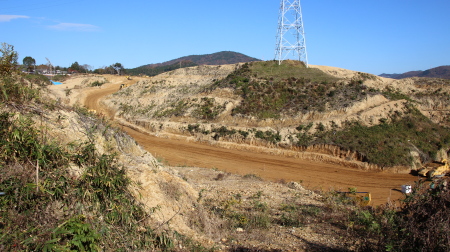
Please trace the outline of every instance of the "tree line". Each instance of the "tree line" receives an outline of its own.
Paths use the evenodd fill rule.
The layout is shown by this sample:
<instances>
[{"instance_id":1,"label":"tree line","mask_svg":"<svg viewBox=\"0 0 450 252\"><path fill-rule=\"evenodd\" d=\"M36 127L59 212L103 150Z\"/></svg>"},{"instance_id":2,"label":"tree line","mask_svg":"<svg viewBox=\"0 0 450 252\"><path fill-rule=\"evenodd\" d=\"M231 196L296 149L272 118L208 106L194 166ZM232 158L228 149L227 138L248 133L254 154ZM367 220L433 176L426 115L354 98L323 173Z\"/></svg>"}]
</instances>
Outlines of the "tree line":
<instances>
[{"instance_id":1,"label":"tree line","mask_svg":"<svg viewBox=\"0 0 450 252\"><path fill-rule=\"evenodd\" d=\"M110 65L95 69L91 65L87 64L81 64L76 61L68 67L54 66L50 63L37 65L35 60L32 56L27 56L22 59L22 65L19 64L19 58L18 53L14 51L14 46L10 45L6 43L2 43L2 47L0 51L3 56L7 55L12 58L7 61L14 66L17 70L19 70L30 73L65 73L69 74L78 73L85 73L108 74L126 74L126 70L121 63L115 63Z\"/></svg>"}]
</instances>

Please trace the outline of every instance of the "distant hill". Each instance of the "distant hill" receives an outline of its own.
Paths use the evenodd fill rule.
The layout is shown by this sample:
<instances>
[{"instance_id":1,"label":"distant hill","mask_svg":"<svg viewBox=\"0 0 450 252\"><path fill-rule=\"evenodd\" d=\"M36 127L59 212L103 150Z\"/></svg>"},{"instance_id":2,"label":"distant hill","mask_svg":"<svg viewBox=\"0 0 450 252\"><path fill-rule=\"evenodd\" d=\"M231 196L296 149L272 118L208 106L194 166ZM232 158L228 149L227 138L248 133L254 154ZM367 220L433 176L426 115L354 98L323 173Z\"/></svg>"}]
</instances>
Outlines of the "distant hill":
<instances>
[{"instance_id":1,"label":"distant hill","mask_svg":"<svg viewBox=\"0 0 450 252\"><path fill-rule=\"evenodd\" d=\"M232 64L244 62L260 61L260 60L240 53L229 51L216 52L218 53L199 55L192 55L179 58L161 63L144 65L136 68L131 69L127 69L127 73L133 75L146 74L144 75L154 76L161 73L173 70L180 68L189 67L199 65L217 65Z\"/></svg>"},{"instance_id":2,"label":"distant hill","mask_svg":"<svg viewBox=\"0 0 450 252\"><path fill-rule=\"evenodd\" d=\"M435 68L434 68L423 71L410 71L405 73L399 74L386 74L384 73L378 76L389 78L398 79L400 79L414 77L420 77L437 78L450 79L450 66L440 66Z\"/></svg>"}]
</instances>

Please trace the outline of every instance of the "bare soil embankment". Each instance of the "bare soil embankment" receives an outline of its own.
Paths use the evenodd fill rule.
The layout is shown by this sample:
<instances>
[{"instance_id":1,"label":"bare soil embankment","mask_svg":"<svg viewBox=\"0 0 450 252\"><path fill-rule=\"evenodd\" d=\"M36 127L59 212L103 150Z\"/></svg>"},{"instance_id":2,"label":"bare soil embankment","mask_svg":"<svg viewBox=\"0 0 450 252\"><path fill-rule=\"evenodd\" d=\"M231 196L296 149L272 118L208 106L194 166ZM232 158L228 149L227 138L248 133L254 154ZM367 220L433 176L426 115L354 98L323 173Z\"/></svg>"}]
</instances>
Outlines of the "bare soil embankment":
<instances>
[{"instance_id":1,"label":"bare soil embankment","mask_svg":"<svg viewBox=\"0 0 450 252\"><path fill-rule=\"evenodd\" d=\"M411 175L388 172L377 172L353 168L348 165L324 162L325 156L336 157L349 161L348 155L336 155L318 147L297 153L313 153L318 159L293 158L281 153L280 149L264 145L255 145L223 141L202 141L202 135L181 133L188 123L197 123L194 118L184 117L155 119L154 125L134 124L124 109L131 108L131 112L161 104L168 104L168 99L178 97L174 90L191 97L190 88L201 89L204 82L210 82L225 75L230 69L215 66L211 72L206 67L190 69L198 72L194 76L185 74L190 70L184 69L153 78L136 78L129 80L122 76L81 76L68 80L64 85L51 87L55 97L64 104L85 106L111 118L149 152L122 153L130 177L141 184L139 191L141 201L149 208L160 207L152 216L157 227L176 231L201 242L208 247L214 246L223 250L237 248L230 251L239 251L251 248L255 250L276 251L355 251L361 242L346 226L342 226L335 212L329 213L328 205L333 199L315 194L311 189L330 189L347 191L349 187L355 187L360 191L370 191L373 198L372 205L380 205L403 197L399 187L404 184L412 184L417 178ZM366 100L346 110L325 114L311 114L306 116L319 120L339 118L343 115L356 116L360 119L383 116L383 111L398 107L381 96ZM301 215L301 226L279 225L280 215L290 217L290 210L284 206L296 207ZM261 221L257 227L248 226L236 229L235 222L249 219L232 218L241 214L245 217L267 217L256 220L268 221L265 226ZM235 98L229 90L224 89L213 94L215 99L221 101L229 100L226 112L231 109ZM239 118L235 121L227 121L230 117L225 114L214 123L232 126L246 122ZM247 127L272 127L274 123L267 120L260 125L249 120ZM167 165L162 166L143 158L152 155ZM291 120L277 121L285 125L298 124L298 118ZM102 87L90 87L89 83L95 81L106 82ZM342 71L351 78L354 72L331 68L327 69L331 71ZM132 85L119 92L120 83ZM270 181L296 181L302 183L274 183ZM257 176L240 176L229 173L252 174ZM132 158L138 158L138 166L133 164ZM309 211L316 211L317 216L308 215ZM403 88L402 83L398 83L398 88ZM386 80L386 85L394 85ZM334 220L323 221L330 217ZM438 121L446 119L442 116ZM258 176L266 180L261 181Z\"/></svg>"}]
</instances>

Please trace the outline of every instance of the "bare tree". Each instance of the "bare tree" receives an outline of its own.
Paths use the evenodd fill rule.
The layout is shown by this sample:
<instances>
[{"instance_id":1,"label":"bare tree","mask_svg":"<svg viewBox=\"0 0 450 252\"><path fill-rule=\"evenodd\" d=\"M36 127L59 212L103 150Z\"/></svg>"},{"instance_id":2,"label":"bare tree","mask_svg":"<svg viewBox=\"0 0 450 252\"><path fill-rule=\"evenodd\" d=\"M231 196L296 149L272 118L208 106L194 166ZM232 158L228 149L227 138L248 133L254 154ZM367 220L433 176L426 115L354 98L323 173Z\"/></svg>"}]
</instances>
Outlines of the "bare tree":
<instances>
[{"instance_id":1,"label":"bare tree","mask_svg":"<svg viewBox=\"0 0 450 252\"><path fill-rule=\"evenodd\" d=\"M91 72L93 68L92 66L87 64L83 64L82 67L86 72L87 74L90 70Z\"/></svg>"}]
</instances>

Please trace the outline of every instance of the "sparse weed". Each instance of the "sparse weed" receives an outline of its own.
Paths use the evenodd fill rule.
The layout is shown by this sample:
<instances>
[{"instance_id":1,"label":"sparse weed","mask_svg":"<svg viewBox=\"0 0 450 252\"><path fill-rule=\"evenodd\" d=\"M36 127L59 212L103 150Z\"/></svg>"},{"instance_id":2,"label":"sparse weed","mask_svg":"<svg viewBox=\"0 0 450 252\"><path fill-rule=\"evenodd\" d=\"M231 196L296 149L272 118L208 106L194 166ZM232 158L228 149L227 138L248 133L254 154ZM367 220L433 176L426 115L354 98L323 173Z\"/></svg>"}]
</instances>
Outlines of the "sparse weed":
<instances>
[{"instance_id":1,"label":"sparse weed","mask_svg":"<svg viewBox=\"0 0 450 252\"><path fill-rule=\"evenodd\" d=\"M96 81L92 82L90 86L93 87L99 87L106 83L107 82L99 81Z\"/></svg>"},{"instance_id":2,"label":"sparse weed","mask_svg":"<svg viewBox=\"0 0 450 252\"><path fill-rule=\"evenodd\" d=\"M246 174L242 176L244 177L242 178L249 179L257 180L261 180L263 179L259 176L255 174Z\"/></svg>"},{"instance_id":3,"label":"sparse weed","mask_svg":"<svg viewBox=\"0 0 450 252\"><path fill-rule=\"evenodd\" d=\"M223 180L225 178L225 174L223 173L219 173L215 179L214 177L214 180L219 181Z\"/></svg>"},{"instance_id":4,"label":"sparse weed","mask_svg":"<svg viewBox=\"0 0 450 252\"><path fill-rule=\"evenodd\" d=\"M170 198L176 201L179 201L181 196L182 196L182 192L180 189L179 185L173 182L161 182L160 181L159 186L164 193L166 195Z\"/></svg>"},{"instance_id":5,"label":"sparse weed","mask_svg":"<svg viewBox=\"0 0 450 252\"><path fill-rule=\"evenodd\" d=\"M216 118L225 108L225 106L216 104L216 103L214 98L202 97L200 101L200 104L197 104L197 108L193 111L193 116L199 119L212 120Z\"/></svg>"}]
</instances>

